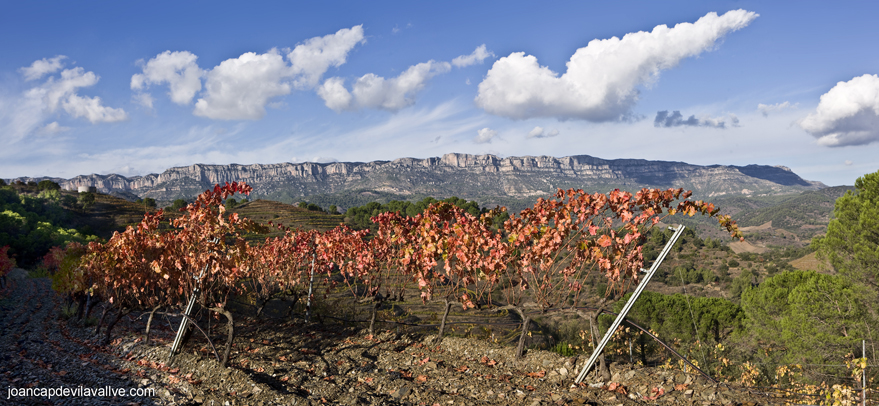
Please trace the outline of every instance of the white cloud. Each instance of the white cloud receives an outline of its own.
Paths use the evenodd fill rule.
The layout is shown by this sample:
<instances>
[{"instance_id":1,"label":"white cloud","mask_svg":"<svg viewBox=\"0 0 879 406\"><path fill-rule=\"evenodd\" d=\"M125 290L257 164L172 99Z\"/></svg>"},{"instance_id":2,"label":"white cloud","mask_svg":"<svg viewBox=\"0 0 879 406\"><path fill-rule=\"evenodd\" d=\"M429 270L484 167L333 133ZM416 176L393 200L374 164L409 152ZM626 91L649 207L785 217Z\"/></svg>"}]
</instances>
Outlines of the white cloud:
<instances>
[{"instance_id":1,"label":"white cloud","mask_svg":"<svg viewBox=\"0 0 879 406\"><path fill-rule=\"evenodd\" d=\"M317 93L325 102L326 106L336 111L348 109L351 104L353 98L351 94L344 86L344 79L336 77L325 80L324 84L317 89Z\"/></svg>"},{"instance_id":2,"label":"white cloud","mask_svg":"<svg viewBox=\"0 0 879 406\"><path fill-rule=\"evenodd\" d=\"M191 165L195 163L216 164L238 163L243 164L269 163L290 161L293 154L295 162L315 161L326 163L335 159L348 162L361 162L379 159L390 160L406 156L419 157L439 156L464 145L473 146L471 140L478 129L486 126L486 114L472 114L467 102L448 101L435 106L410 108L393 115L371 115L376 119L352 128L338 123L318 124L297 129L296 137L259 140L234 135L250 131L260 124L244 121L222 128L215 123L192 127L188 132L179 128L144 128L136 130L137 136L156 141L149 145L133 145L129 143L89 144L66 138L33 137L29 147L14 147L15 152L0 147L0 156L7 177L40 175L69 177L92 173L122 173L136 175L161 172L171 167ZM429 142L439 135L444 136L438 145ZM101 134L108 137L112 134L112 130L106 127ZM0 96L0 108L4 101Z\"/></svg>"},{"instance_id":3,"label":"white cloud","mask_svg":"<svg viewBox=\"0 0 879 406\"><path fill-rule=\"evenodd\" d=\"M664 25L656 26L652 32L627 33L622 39L615 37L603 40L591 40L586 47L578 49L567 64L567 72L560 76L547 67L539 65L536 57L522 52L513 53L496 61L480 85L478 94L475 100L477 105L492 114L518 119L537 117L553 117L561 119L582 119L596 122L617 120L627 116L638 99L637 86L647 84L657 79L661 71L676 66L682 59L697 55L712 48L727 33L746 27L758 14L743 10L734 10L719 16L712 11L693 23L681 23L671 28Z\"/></svg>"},{"instance_id":4,"label":"white cloud","mask_svg":"<svg viewBox=\"0 0 879 406\"><path fill-rule=\"evenodd\" d=\"M58 116L62 111L75 118L84 118L93 123L119 121L127 119L127 113L123 109L104 106L100 98L79 95L80 90L96 85L100 78L93 72L86 71L81 67L65 69L58 73L55 66L48 68L37 68L41 73L37 74L35 70L20 69L22 74L45 79L20 93L12 94L0 92L0 142L4 147L0 149L0 157L11 164L11 159L34 159L31 151L39 151L42 156L48 157L51 151L58 151L64 145L52 137L32 137L36 135L53 135L69 130L57 121ZM63 63L63 57L56 57L49 60L42 60L48 64ZM44 65L33 63L30 68Z\"/></svg>"},{"instance_id":5,"label":"white cloud","mask_svg":"<svg viewBox=\"0 0 879 406\"><path fill-rule=\"evenodd\" d=\"M37 86L25 91L25 97L35 99L41 100L43 107L50 113L55 112L63 100L76 92L80 88L90 87L94 85L99 81L99 77L92 72L85 72L82 67L78 67L71 69L67 69L61 72L60 80L56 80L56 77L50 77L41 85Z\"/></svg>"},{"instance_id":6,"label":"white cloud","mask_svg":"<svg viewBox=\"0 0 879 406\"><path fill-rule=\"evenodd\" d=\"M740 127L740 121L737 115L732 113L729 113L728 115L732 127Z\"/></svg>"},{"instance_id":7,"label":"white cloud","mask_svg":"<svg viewBox=\"0 0 879 406\"><path fill-rule=\"evenodd\" d=\"M844 163L846 166L850 166L853 165L853 161L849 160L845 160Z\"/></svg>"},{"instance_id":8,"label":"white cloud","mask_svg":"<svg viewBox=\"0 0 879 406\"><path fill-rule=\"evenodd\" d=\"M48 124L44 126L39 129L39 133L46 135L52 135L67 131L71 128L65 127L60 125L57 121Z\"/></svg>"},{"instance_id":9,"label":"white cloud","mask_svg":"<svg viewBox=\"0 0 879 406\"><path fill-rule=\"evenodd\" d=\"M59 79L50 76L43 84L25 91L24 97L34 102L29 105L38 105L44 114L52 114L60 107L73 117L84 117L93 123L122 121L129 118L122 108L114 108L103 106L99 97L84 97L77 94L78 89L94 86L100 78L92 72L86 72L81 66L76 68L63 70Z\"/></svg>"},{"instance_id":10,"label":"white cloud","mask_svg":"<svg viewBox=\"0 0 879 406\"><path fill-rule=\"evenodd\" d=\"M484 44L476 48L472 54L455 57L452 62L439 62L432 60L411 66L397 77L388 79L372 73L366 74L355 80L350 91L345 87L343 78L335 77L327 79L316 90L317 94L324 100L326 106L338 112L345 110L357 110L366 108L379 109L396 112L415 103L416 96L426 85L429 80L437 75L449 72L452 66L464 67L483 62L488 57L493 55Z\"/></svg>"},{"instance_id":11,"label":"white cloud","mask_svg":"<svg viewBox=\"0 0 879 406\"><path fill-rule=\"evenodd\" d=\"M336 77L328 79L317 91L318 95L323 98L327 107L337 111L346 110L353 110L365 108L380 109L395 112L414 104L416 95L425 87L428 80L439 74L448 72L452 66L447 62L437 62L432 60L409 67L398 76L393 78L387 79L372 73L364 75L356 80L350 92L344 87L344 80Z\"/></svg>"},{"instance_id":12,"label":"white cloud","mask_svg":"<svg viewBox=\"0 0 879 406\"><path fill-rule=\"evenodd\" d=\"M333 34L312 38L298 45L286 54L287 62L276 48L262 54L247 52L236 58L227 59L206 73L195 65L196 56L186 51L172 53L168 51L150 61L142 74L133 75L131 85L132 89L138 90L148 83L169 83L171 87L170 96L177 104L188 104L201 87L201 77L206 77L204 91L195 104L193 115L222 120L256 120L264 117L266 105L280 105L270 101L274 98L289 94L293 88L306 89L317 86L325 72L331 67L338 67L346 62L347 54L359 43L365 43L362 24L348 29L342 29ZM150 107L152 99L141 99L141 104ZM156 69L148 73L146 68L154 61Z\"/></svg>"},{"instance_id":13,"label":"white cloud","mask_svg":"<svg viewBox=\"0 0 879 406\"><path fill-rule=\"evenodd\" d=\"M209 118L226 120L259 119L265 115L265 107L271 98L291 93L291 85L284 80L289 77L289 67L275 48L264 54L246 53L237 58L227 59L208 73L205 88L205 95L196 102L193 114Z\"/></svg>"},{"instance_id":14,"label":"white cloud","mask_svg":"<svg viewBox=\"0 0 879 406\"><path fill-rule=\"evenodd\" d=\"M83 117L87 119L92 123L105 122L115 122L127 120L128 116L122 108L113 108L102 105L100 97L82 97L72 93L62 104L65 111L73 117Z\"/></svg>"},{"instance_id":15,"label":"white cloud","mask_svg":"<svg viewBox=\"0 0 879 406\"><path fill-rule=\"evenodd\" d=\"M407 29L412 27L412 24L408 22L404 28L399 28L398 24L397 26L396 24L394 28L392 28L392 33L395 34L399 33L400 32L404 29Z\"/></svg>"},{"instance_id":16,"label":"white cloud","mask_svg":"<svg viewBox=\"0 0 879 406\"><path fill-rule=\"evenodd\" d=\"M768 117L770 112L778 111L786 109L792 109L797 107L799 103L791 105L787 100L785 102L768 105L760 103L757 108L761 113L764 117Z\"/></svg>"},{"instance_id":17,"label":"white cloud","mask_svg":"<svg viewBox=\"0 0 879 406\"><path fill-rule=\"evenodd\" d=\"M312 38L297 46L287 54L288 60L292 63L291 74L297 76L295 82L296 88L312 88L318 85L321 78L330 66L337 67L345 63L348 53L359 43L366 43L362 24L348 29L342 29L333 34Z\"/></svg>"},{"instance_id":18,"label":"white cloud","mask_svg":"<svg viewBox=\"0 0 879 406\"><path fill-rule=\"evenodd\" d=\"M331 157L315 156L308 162L321 163L332 163L337 162L339 161L335 158Z\"/></svg>"},{"instance_id":19,"label":"white cloud","mask_svg":"<svg viewBox=\"0 0 879 406\"><path fill-rule=\"evenodd\" d=\"M546 133L544 127L536 126L531 130L526 138L548 138L557 136L560 130L554 129Z\"/></svg>"},{"instance_id":20,"label":"white cloud","mask_svg":"<svg viewBox=\"0 0 879 406\"><path fill-rule=\"evenodd\" d=\"M472 54L466 55L462 55L455 58L451 62L451 64L459 68L483 63L486 58L496 56L490 51L488 51L485 44L482 44L474 50Z\"/></svg>"},{"instance_id":21,"label":"white cloud","mask_svg":"<svg viewBox=\"0 0 879 406\"><path fill-rule=\"evenodd\" d=\"M716 117L704 116L698 119L695 115L691 115L688 119L684 119L680 111L673 111L671 115L667 110L658 112L654 120L654 127L680 127L685 126L718 128L722 129L727 128L727 120L729 120L731 127L738 127L740 122L738 118L735 114L730 114L726 117Z\"/></svg>"},{"instance_id":22,"label":"white cloud","mask_svg":"<svg viewBox=\"0 0 879 406\"><path fill-rule=\"evenodd\" d=\"M3 146L0 150L0 157L11 157L15 154L10 154L14 149L10 145L16 143L40 128L43 124L47 117L41 98L31 98L18 94L14 95L2 94L0 97L0 142Z\"/></svg>"},{"instance_id":23,"label":"white cloud","mask_svg":"<svg viewBox=\"0 0 879 406\"><path fill-rule=\"evenodd\" d=\"M437 137L441 137L443 146L453 142L457 138L470 138L472 133L486 124L486 117L482 115L471 115L469 108L454 101L450 101L431 108L412 108L390 116L384 121L375 125L351 129L338 137L348 140L346 145L353 145L352 154L346 159L361 160L360 153L365 150L382 151L383 156L393 159L403 156L409 156L425 149L425 140L437 141ZM321 136L321 142L325 143L323 154L329 154L334 150L338 151L336 137L326 140Z\"/></svg>"},{"instance_id":24,"label":"white cloud","mask_svg":"<svg viewBox=\"0 0 879 406\"><path fill-rule=\"evenodd\" d=\"M153 109L153 104L154 100L152 96L148 93L136 93L132 96L132 100L136 103L141 105L149 110Z\"/></svg>"},{"instance_id":25,"label":"white cloud","mask_svg":"<svg viewBox=\"0 0 879 406\"><path fill-rule=\"evenodd\" d=\"M497 136L498 132L487 127L478 130L477 135L474 139L474 143L480 144L485 143L489 143Z\"/></svg>"},{"instance_id":26,"label":"white cloud","mask_svg":"<svg viewBox=\"0 0 879 406\"><path fill-rule=\"evenodd\" d=\"M197 56L187 51L179 51L173 52L169 50L157 55L144 64L142 68L143 73L132 75L130 88L139 91L152 84L169 84L169 96L173 102L179 105L189 105L195 95L202 87L201 78L204 74L203 70L199 68L196 62ZM148 107L152 107L152 101L150 97Z\"/></svg>"},{"instance_id":27,"label":"white cloud","mask_svg":"<svg viewBox=\"0 0 879 406\"><path fill-rule=\"evenodd\" d=\"M24 77L26 81L36 80L41 78L45 75L54 73L62 69L63 65L62 60L68 58L63 55L59 55L52 58L45 58L35 61L28 67L21 67L19 70Z\"/></svg>"},{"instance_id":28,"label":"white cloud","mask_svg":"<svg viewBox=\"0 0 879 406\"><path fill-rule=\"evenodd\" d=\"M810 114L798 122L800 127L818 139L818 145L833 147L855 145L865 145L879 140L879 76L866 74L846 82L839 82L829 91L820 97L820 101L815 112Z\"/></svg>"}]
</instances>

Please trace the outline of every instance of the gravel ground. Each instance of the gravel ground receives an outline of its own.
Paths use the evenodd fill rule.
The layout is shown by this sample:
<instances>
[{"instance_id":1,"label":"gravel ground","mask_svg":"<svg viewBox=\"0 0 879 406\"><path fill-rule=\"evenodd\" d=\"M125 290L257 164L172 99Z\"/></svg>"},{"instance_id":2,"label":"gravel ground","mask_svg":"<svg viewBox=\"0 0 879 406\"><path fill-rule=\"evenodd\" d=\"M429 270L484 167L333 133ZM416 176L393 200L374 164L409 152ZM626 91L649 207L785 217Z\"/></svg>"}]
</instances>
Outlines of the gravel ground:
<instances>
[{"instance_id":1,"label":"gravel ground","mask_svg":"<svg viewBox=\"0 0 879 406\"><path fill-rule=\"evenodd\" d=\"M111 346L97 347L93 329L59 317L62 305L46 279L19 278L0 304L0 405L306 405L329 404L354 405L584 405L633 405L638 404L731 405L781 404L785 402L741 389L710 384L703 378L681 372L647 368L633 369L627 365L611 365L612 382L571 385L579 360L544 351L529 351L523 359L515 359L513 348L481 340L447 337L437 345L434 336L385 331L372 336L354 328L333 324L247 320L239 325L229 367L221 369L205 339L197 333L170 365L164 364L173 335L172 322L159 318L149 346L143 338L144 320L127 316L117 325ZM126 390L126 396L9 397L9 393L26 388L109 388ZM225 324L214 325L215 346L223 346ZM127 391L150 390L153 396L129 396Z\"/></svg>"},{"instance_id":2,"label":"gravel ground","mask_svg":"<svg viewBox=\"0 0 879 406\"><path fill-rule=\"evenodd\" d=\"M10 280L14 286L9 295L0 301L0 405L117 405L124 404L157 405L162 403L155 399L143 396L127 396L129 390L143 388L145 384L121 369L117 359L103 350L73 336L58 319L62 303L51 289L51 282L47 279L16 278L10 274ZM30 388L34 389L65 388L76 389L81 388L111 388L125 391L126 396L87 397L83 396L53 397L12 397L10 393Z\"/></svg>"}]
</instances>

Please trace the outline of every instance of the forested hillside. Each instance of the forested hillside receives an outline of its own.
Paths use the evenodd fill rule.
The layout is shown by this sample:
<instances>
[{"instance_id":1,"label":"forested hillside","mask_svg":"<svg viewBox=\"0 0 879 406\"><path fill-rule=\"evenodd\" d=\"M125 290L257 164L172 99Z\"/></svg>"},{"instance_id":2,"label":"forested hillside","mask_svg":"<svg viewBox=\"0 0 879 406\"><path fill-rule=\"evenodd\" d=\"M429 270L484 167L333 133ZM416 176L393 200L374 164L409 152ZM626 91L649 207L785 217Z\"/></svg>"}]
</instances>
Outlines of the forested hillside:
<instances>
[{"instance_id":1,"label":"forested hillside","mask_svg":"<svg viewBox=\"0 0 879 406\"><path fill-rule=\"evenodd\" d=\"M9 246L7 255L14 257L19 265L29 267L34 266L52 247L65 245L69 242L79 242L94 241L98 239L93 233L93 228L83 222L77 212L94 208L94 195L85 194L79 197L74 194L60 191L58 185L51 182L45 181L40 184L7 186L0 187L0 247Z\"/></svg>"}]
</instances>

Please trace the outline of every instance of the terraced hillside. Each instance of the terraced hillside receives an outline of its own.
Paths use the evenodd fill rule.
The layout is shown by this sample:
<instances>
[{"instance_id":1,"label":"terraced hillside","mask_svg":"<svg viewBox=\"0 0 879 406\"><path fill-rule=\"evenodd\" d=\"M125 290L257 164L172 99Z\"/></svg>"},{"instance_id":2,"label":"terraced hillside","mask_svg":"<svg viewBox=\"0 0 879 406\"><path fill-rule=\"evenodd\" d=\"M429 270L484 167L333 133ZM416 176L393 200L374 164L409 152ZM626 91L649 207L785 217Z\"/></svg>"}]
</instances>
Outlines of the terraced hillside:
<instances>
[{"instance_id":1,"label":"terraced hillside","mask_svg":"<svg viewBox=\"0 0 879 406\"><path fill-rule=\"evenodd\" d=\"M294 228L313 229L323 231L331 229L343 222L344 216L328 214L324 212L309 210L292 205L268 200L253 200L235 207L231 211L256 222L262 224L274 223Z\"/></svg>"}]
</instances>

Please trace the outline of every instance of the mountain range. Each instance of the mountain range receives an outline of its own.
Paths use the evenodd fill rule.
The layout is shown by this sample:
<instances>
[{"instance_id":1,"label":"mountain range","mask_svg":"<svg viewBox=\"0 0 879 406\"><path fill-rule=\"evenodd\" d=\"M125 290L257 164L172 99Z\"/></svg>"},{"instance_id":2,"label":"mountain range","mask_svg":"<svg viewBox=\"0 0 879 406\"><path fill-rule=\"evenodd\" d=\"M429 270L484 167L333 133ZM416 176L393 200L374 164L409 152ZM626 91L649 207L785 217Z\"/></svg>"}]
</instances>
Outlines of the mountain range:
<instances>
[{"instance_id":1,"label":"mountain range","mask_svg":"<svg viewBox=\"0 0 879 406\"><path fill-rule=\"evenodd\" d=\"M406 200L430 196L438 198L453 196L476 201L485 206L499 204L515 208L551 194L559 188L573 188L603 192L617 188L632 191L644 187L693 189L695 198L704 199L733 196L761 196L787 194L825 188L824 183L805 180L784 166L749 165L745 166L715 165L704 166L678 162L625 159L608 160L585 155L561 157L540 156L506 157L450 153L442 156L423 159L403 158L390 161L316 163L239 164L219 165L198 164L167 169L160 174L128 177L116 174L100 175L83 175L68 179L41 177L27 177L8 180L35 181L50 179L60 184L62 188L75 190L79 186L94 186L103 193L119 195L130 199L151 197L160 202L169 202L177 198L190 199L217 183L244 181L253 187L252 197L285 202L307 201L324 205L333 204L343 208L371 201Z\"/></svg>"}]
</instances>

